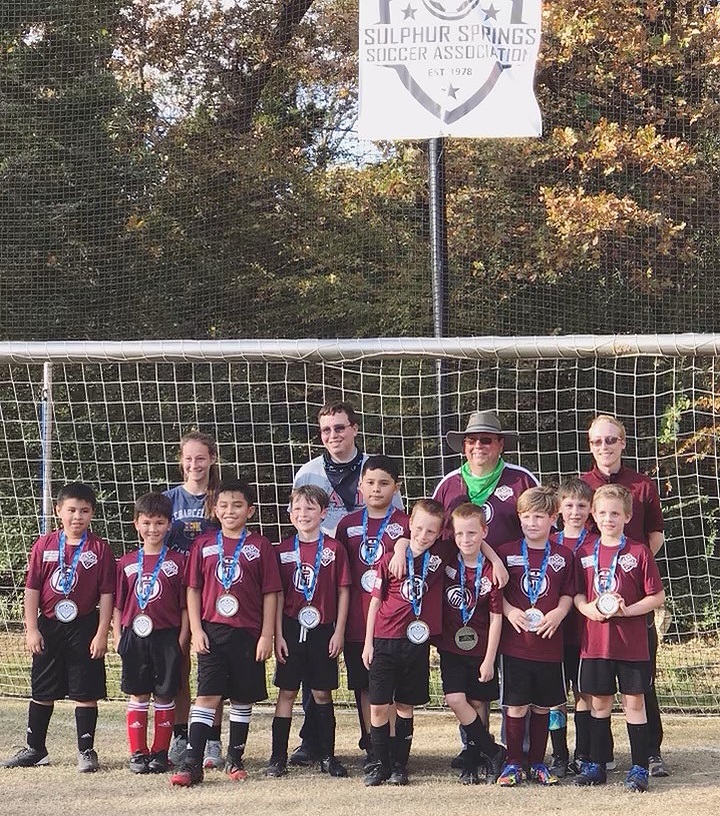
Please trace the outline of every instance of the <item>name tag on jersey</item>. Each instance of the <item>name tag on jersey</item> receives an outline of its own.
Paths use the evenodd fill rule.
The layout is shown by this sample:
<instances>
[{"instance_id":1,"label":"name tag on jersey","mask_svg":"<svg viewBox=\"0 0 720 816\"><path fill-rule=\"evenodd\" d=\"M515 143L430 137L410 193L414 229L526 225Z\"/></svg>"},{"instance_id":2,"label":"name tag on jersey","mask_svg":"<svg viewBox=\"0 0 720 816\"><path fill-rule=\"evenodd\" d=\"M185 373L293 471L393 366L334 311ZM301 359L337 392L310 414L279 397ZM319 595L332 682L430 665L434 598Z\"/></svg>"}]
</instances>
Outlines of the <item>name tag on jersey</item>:
<instances>
[{"instance_id":1,"label":"name tag on jersey","mask_svg":"<svg viewBox=\"0 0 720 816\"><path fill-rule=\"evenodd\" d=\"M581 558L581 564L583 568L594 567L594 555L588 555Z\"/></svg>"},{"instance_id":2,"label":"name tag on jersey","mask_svg":"<svg viewBox=\"0 0 720 816\"><path fill-rule=\"evenodd\" d=\"M445 574L452 580L454 580L458 574L458 570L448 564L445 568Z\"/></svg>"},{"instance_id":3,"label":"name tag on jersey","mask_svg":"<svg viewBox=\"0 0 720 816\"><path fill-rule=\"evenodd\" d=\"M524 559L522 555L508 555L507 558L507 567L514 566L524 566Z\"/></svg>"},{"instance_id":4,"label":"name tag on jersey","mask_svg":"<svg viewBox=\"0 0 720 816\"><path fill-rule=\"evenodd\" d=\"M284 564L293 563L299 563L299 554L294 551L288 552L280 552L280 562Z\"/></svg>"},{"instance_id":5,"label":"name tag on jersey","mask_svg":"<svg viewBox=\"0 0 720 816\"><path fill-rule=\"evenodd\" d=\"M202 557L207 558L213 556L217 556L218 551L216 542L212 544L204 546L202 549Z\"/></svg>"},{"instance_id":6,"label":"name tag on jersey","mask_svg":"<svg viewBox=\"0 0 720 816\"><path fill-rule=\"evenodd\" d=\"M356 526L348 527L347 530L347 537L363 537L363 528L361 524Z\"/></svg>"},{"instance_id":7,"label":"name tag on jersey","mask_svg":"<svg viewBox=\"0 0 720 816\"><path fill-rule=\"evenodd\" d=\"M135 574L139 571L139 566L137 562L132 563L128 564L124 567L124 571L125 575L129 577Z\"/></svg>"},{"instance_id":8,"label":"name tag on jersey","mask_svg":"<svg viewBox=\"0 0 720 816\"><path fill-rule=\"evenodd\" d=\"M58 562L59 558L59 552L56 550L47 550L43 552L43 559L42 557L43 562L49 562L51 563Z\"/></svg>"}]
</instances>

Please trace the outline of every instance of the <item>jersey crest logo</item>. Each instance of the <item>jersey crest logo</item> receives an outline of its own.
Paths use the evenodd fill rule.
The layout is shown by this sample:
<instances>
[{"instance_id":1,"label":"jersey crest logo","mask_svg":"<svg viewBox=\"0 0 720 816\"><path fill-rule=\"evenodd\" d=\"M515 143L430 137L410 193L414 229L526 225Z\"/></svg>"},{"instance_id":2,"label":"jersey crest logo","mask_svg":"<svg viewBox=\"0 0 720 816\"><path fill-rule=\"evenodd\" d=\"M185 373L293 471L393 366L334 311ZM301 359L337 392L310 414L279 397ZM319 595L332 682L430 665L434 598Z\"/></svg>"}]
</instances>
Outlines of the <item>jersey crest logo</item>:
<instances>
[{"instance_id":1,"label":"jersey crest logo","mask_svg":"<svg viewBox=\"0 0 720 816\"><path fill-rule=\"evenodd\" d=\"M280 552L280 562L283 564L293 563L297 563L299 559L299 555L294 551L288 552Z\"/></svg>"},{"instance_id":2,"label":"jersey crest logo","mask_svg":"<svg viewBox=\"0 0 720 816\"><path fill-rule=\"evenodd\" d=\"M135 583L134 592L136 598L140 599L140 592L146 592L151 583L152 575L148 573L143 573L143 575L138 577L138 579ZM151 602L159 598L162 592L161 582L156 580L149 594L148 602Z\"/></svg>"},{"instance_id":3,"label":"jersey crest logo","mask_svg":"<svg viewBox=\"0 0 720 816\"><path fill-rule=\"evenodd\" d=\"M411 582L410 578L406 578L403 582L400 589L400 594L406 602L410 603L414 600L416 601L421 599L427 590L427 584L423 581L421 576L414 575Z\"/></svg>"},{"instance_id":4,"label":"jersey crest logo","mask_svg":"<svg viewBox=\"0 0 720 816\"><path fill-rule=\"evenodd\" d=\"M327 547L324 547L321 556L321 565L325 567L329 566L335 559L335 551Z\"/></svg>"},{"instance_id":5,"label":"jersey crest logo","mask_svg":"<svg viewBox=\"0 0 720 816\"><path fill-rule=\"evenodd\" d=\"M241 550L241 553L245 556L246 560L250 562L259 558L261 554L257 546L251 544L247 545L244 545Z\"/></svg>"},{"instance_id":6,"label":"jersey crest logo","mask_svg":"<svg viewBox=\"0 0 720 816\"><path fill-rule=\"evenodd\" d=\"M370 566L376 563L384 554L384 549L382 542L378 542L376 547L376 539L370 539L370 540L362 543L359 550L359 557L362 562L367 565Z\"/></svg>"},{"instance_id":7,"label":"jersey crest logo","mask_svg":"<svg viewBox=\"0 0 720 816\"><path fill-rule=\"evenodd\" d=\"M442 559L438 556L432 554L428 562L428 570L435 573L442 563Z\"/></svg>"},{"instance_id":8,"label":"jersey crest logo","mask_svg":"<svg viewBox=\"0 0 720 816\"><path fill-rule=\"evenodd\" d=\"M566 561L565 557L558 553L554 553L549 557L548 562L549 567L556 573L562 570L566 565Z\"/></svg>"},{"instance_id":9,"label":"jersey crest logo","mask_svg":"<svg viewBox=\"0 0 720 816\"><path fill-rule=\"evenodd\" d=\"M524 594L529 598L530 595L528 583L528 579L536 587L537 583L540 579L540 571L536 569L529 569L529 576L523 575L521 582L521 588ZM542 582L537 597L539 598L544 596L548 593L549 587L549 582L547 579L547 575L542 577Z\"/></svg>"},{"instance_id":10,"label":"jersey crest logo","mask_svg":"<svg viewBox=\"0 0 720 816\"><path fill-rule=\"evenodd\" d=\"M79 560L82 565L86 570L90 569L95 566L98 562L98 558L96 553L89 551L82 553Z\"/></svg>"},{"instance_id":11,"label":"jersey crest logo","mask_svg":"<svg viewBox=\"0 0 720 816\"><path fill-rule=\"evenodd\" d=\"M638 562L636 557L630 553L621 555L618 559L618 563L621 568L625 573L629 573L633 569L638 566Z\"/></svg>"},{"instance_id":12,"label":"jersey crest logo","mask_svg":"<svg viewBox=\"0 0 720 816\"><path fill-rule=\"evenodd\" d=\"M403 534L404 530L402 525L398 523L390 523L386 528L385 532L392 540L396 540L398 538Z\"/></svg>"},{"instance_id":13,"label":"jersey crest logo","mask_svg":"<svg viewBox=\"0 0 720 816\"><path fill-rule=\"evenodd\" d=\"M504 502L513 497L514 495L512 488L506 485L502 485L497 487L494 493L500 500Z\"/></svg>"},{"instance_id":14,"label":"jersey crest logo","mask_svg":"<svg viewBox=\"0 0 720 816\"><path fill-rule=\"evenodd\" d=\"M234 584L242 580L243 573L242 568L239 563L233 563L233 558L230 556L224 556L221 563L219 559L215 569L215 576L218 582L222 584L224 575L232 575L231 584Z\"/></svg>"},{"instance_id":15,"label":"jersey crest logo","mask_svg":"<svg viewBox=\"0 0 720 816\"><path fill-rule=\"evenodd\" d=\"M176 562L172 560L165 560L162 565L161 570L168 578L171 578L178 574L179 568Z\"/></svg>"}]
</instances>

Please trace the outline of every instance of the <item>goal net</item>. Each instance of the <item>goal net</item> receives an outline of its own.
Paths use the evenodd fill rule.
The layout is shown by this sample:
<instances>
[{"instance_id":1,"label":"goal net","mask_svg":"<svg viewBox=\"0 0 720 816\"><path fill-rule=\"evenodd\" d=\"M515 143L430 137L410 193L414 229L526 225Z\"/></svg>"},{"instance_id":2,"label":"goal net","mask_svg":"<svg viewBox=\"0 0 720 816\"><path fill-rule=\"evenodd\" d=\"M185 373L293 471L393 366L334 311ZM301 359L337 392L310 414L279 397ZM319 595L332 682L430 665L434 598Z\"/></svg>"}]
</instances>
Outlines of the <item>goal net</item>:
<instances>
[{"instance_id":1,"label":"goal net","mask_svg":"<svg viewBox=\"0 0 720 816\"><path fill-rule=\"evenodd\" d=\"M137 545L132 522L133 498L150 489L163 489L179 481L176 459L179 436L193 428L212 434L218 442L223 477L240 473L258 486L258 528L274 542L289 531L285 509L294 472L320 449L315 420L318 408L328 400L349 399L360 412L363 448L395 457L402 463L404 497L408 505L431 493L444 471L460 464L440 442L446 429L463 427L469 413L477 408L498 410L507 429L517 431L518 440L505 457L531 470L546 484L590 468L586 429L596 413L610 413L622 419L628 431L627 464L652 476L659 487L666 524L666 546L658 556L667 594L666 608L657 620L663 637L659 655L658 692L663 707L694 712L720 712L718 653L720 582L716 415L720 399L717 361L720 335L596 337L257 341L239 342L0 343L0 695L27 695L29 658L23 648L22 610L23 585L29 547L42 528L49 501L63 482L79 479L93 485L101 499L93 529L110 541L117 555ZM112 653L108 659L111 694L119 695L119 659ZM433 672L433 704L441 701L438 672Z\"/></svg>"}]
</instances>

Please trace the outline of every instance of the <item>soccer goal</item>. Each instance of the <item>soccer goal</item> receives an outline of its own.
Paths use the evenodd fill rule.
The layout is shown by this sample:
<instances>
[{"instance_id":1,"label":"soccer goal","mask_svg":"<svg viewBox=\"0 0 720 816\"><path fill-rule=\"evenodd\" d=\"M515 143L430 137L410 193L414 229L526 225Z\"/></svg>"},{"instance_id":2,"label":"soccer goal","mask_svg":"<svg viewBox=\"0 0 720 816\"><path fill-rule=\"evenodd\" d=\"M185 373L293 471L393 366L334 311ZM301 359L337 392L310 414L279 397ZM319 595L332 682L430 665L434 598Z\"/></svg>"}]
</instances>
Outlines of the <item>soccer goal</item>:
<instances>
[{"instance_id":1,"label":"soccer goal","mask_svg":"<svg viewBox=\"0 0 720 816\"><path fill-rule=\"evenodd\" d=\"M214 435L218 442L223 477L240 473L258 486L260 530L274 542L287 530L286 506L294 472L320 449L315 420L318 408L327 400L349 399L360 412L363 447L401 460L406 503L430 494L445 469L459 465L442 443L444 430L463 427L469 413L477 408L498 410L505 426L519 437L505 454L549 484L590 467L585 431L597 413L611 413L622 419L628 430L627 464L654 477L661 493L668 542L658 557L669 600L658 622L664 637L659 659L658 689L662 705L684 711L720 711L718 646L720 594L717 410L720 406L719 335L670 335L666 336L337 340L14 343L0 344L0 695L28 693L28 661L22 639L22 591L28 547L51 518L52 497L63 482L79 479L92 484L102 500L94 528L119 554L137 544L131 521L135 495L179 482L176 458L179 437L192 427ZM111 688L118 689L119 661L110 660ZM439 685L434 685L434 703L440 700Z\"/></svg>"}]
</instances>

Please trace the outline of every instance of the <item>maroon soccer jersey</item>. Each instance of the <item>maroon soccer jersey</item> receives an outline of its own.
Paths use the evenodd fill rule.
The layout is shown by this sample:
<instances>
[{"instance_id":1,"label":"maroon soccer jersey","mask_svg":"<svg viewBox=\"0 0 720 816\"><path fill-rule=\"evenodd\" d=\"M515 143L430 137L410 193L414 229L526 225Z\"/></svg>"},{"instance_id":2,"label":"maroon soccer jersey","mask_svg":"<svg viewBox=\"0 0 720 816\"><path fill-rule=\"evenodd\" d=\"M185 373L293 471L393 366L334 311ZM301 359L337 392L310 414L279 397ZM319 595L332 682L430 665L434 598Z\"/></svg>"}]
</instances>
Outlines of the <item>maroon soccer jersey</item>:
<instances>
[{"instance_id":1,"label":"maroon soccer jersey","mask_svg":"<svg viewBox=\"0 0 720 816\"><path fill-rule=\"evenodd\" d=\"M307 602L302 586L311 584L317 556L318 540L311 542L300 542L299 557L295 550L295 535L283 540L276 549L284 595L283 614L296 620L301 609L309 603L319 611L321 624L334 623L337 619L338 587L350 587L352 579L345 547L337 540L328 536L323 537L320 561L314 592L311 600Z\"/></svg>"},{"instance_id":2,"label":"maroon soccer jersey","mask_svg":"<svg viewBox=\"0 0 720 816\"><path fill-rule=\"evenodd\" d=\"M410 579L407 575L400 581L390 574L388 566L393 554L386 554L380 563L377 574L372 596L381 600L375 622L374 637L393 639L405 638L407 625L416 618L411 599ZM421 584L422 569L424 554L413 558L415 594L417 595L422 585L422 604L419 619L429 625L431 636L438 636L442 631L442 593L444 566L457 551L454 545L438 541L429 550L428 568L425 583Z\"/></svg>"},{"instance_id":3,"label":"maroon soccer jersey","mask_svg":"<svg viewBox=\"0 0 720 816\"><path fill-rule=\"evenodd\" d=\"M384 518L368 518L367 531L363 530L363 510L356 511L342 519L337 527L336 538L346 547L352 576L350 607L346 636L347 641L364 642L368 609L375 581L377 565L385 554L393 555L395 542L401 537L409 538L409 518L402 510L394 509L379 543L376 538Z\"/></svg>"},{"instance_id":4,"label":"maroon soccer jersey","mask_svg":"<svg viewBox=\"0 0 720 816\"><path fill-rule=\"evenodd\" d=\"M654 482L647 476L624 466L616 473L606 477L595 465L592 470L581 475L582 479L594 490L603 485L610 484L618 484L627 488L632 496L632 517L625 527L625 534L630 539L648 544L650 532L663 532L664 525L659 494ZM590 528L597 533L597 528L591 518Z\"/></svg>"},{"instance_id":5,"label":"maroon soccer jersey","mask_svg":"<svg viewBox=\"0 0 720 816\"><path fill-rule=\"evenodd\" d=\"M495 551L503 544L521 537L522 533L516 509L517 499L527 489L538 486L538 480L528 471L521 467L506 463L494 491L482 506L488 526L487 542ZM450 524L450 516L453 510L469 500L466 484L461 475L461 470L457 469L444 477L435 490L433 498L440 502L446 510L447 518L443 538L448 539L452 537L452 528Z\"/></svg>"},{"instance_id":6,"label":"maroon soccer jersey","mask_svg":"<svg viewBox=\"0 0 720 816\"><path fill-rule=\"evenodd\" d=\"M87 615L95 609L102 594L113 594L115 589L115 560L109 545L90 531L80 557L68 596L78 606L78 616ZM65 596L60 587L59 552L60 530L42 536L36 540L31 550L25 588L40 591L40 611L45 617L55 618L55 605ZM65 576L69 573L76 547L66 545L64 555Z\"/></svg>"},{"instance_id":7,"label":"maroon soccer jersey","mask_svg":"<svg viewBox=\"0 0 720 816\"><path fill-rule=\"evenodd\" d=\"M465 576L465 589L464 593L466 610L475 609L467 624L463 624L461 606L462 592L459 561L456 556L444 567L442 610L442 634L433 640L433 644L440 650L483 658L487 650L490 613L503 614L503 591L492 584L493 573L492 566L485 558L484 560L477 604L475 598L475 583L477 570L473 567L464 566ZM478 634L478 642L472 650L466 651L459 648L455 641L456 632L464 625L470 626Z\"/></svg>"},{"instance_id":8,"label":"maroon soccer jersey","mask_svg":"<svg viewBox=\"0 0 720 816\"><path fill-rule=\"evenodd\" d=\"M563 624L563 637L565 646L573 647L575 649L579 648L581 641L586 619L573 605ZM566 536L563 533L553 532L550 537L552 542L560 544L570 551L573 555L577 549L579 538L573 538ZM585 537L581 543L593 542L597 539L597 535L588 531Z\"/></svg>"},{"instance_id":9,"label":"maroon soccer jersey","mask_svg":"<svg viewBox=\"0 0 720 816\"><path fill-rule=\"evenodd\" d=\"M186 607L186 595L183 580L186 559L186 555L169 549L157 575L144 610L139 607L138 590L147 591L159 558L158 554L144 555L143 562L142 581L138 580L139 572L138 555L137 551L128 553L119 559L117 569L117 578L115 598L115 607L121 612L121 624L125 627L130 627L136 615L144 613L152 619L155 630L181 627L182 610Z\"/></svg>"},{"instance_id":10,"label":"maroon soccer jersey","mask_svg":"<svg viewBox=\"0 0 720 816\"><path fill-rule=\"evenodd\" d=\"M551 638L543 638L532 632L516 632L508 619L504 617L500 649L501 654L533 661L561 661L563 657L563 627L559 628ZM544 614L556 609L562 596L574 596L574 568L572 555L568 549L551 542L550 554L544 579L535 606ZM525 572L524 560L520 540L502 546L498 551L509 572L509 580L504 589L504 596L511 605L525 611L531 606ZM538 578L544 557L544 549L528 548L529 572L531 578Z\"/></svg>"},{"instance_id":11,"label":"maroon soccer jersey","mask_svg":"<svg viewBox=\"0 0 720 816\"><path fill-rule=\"evenodd\" d=\"M601 658L630 661L648 661L649 657L646 617L642 616L614 617L606 621L598 622L586 618L580 653L581 658ZM664 590L656 562L647 546L627 538L625 546L619 553L613 579L609 590L622 596L626 605L635 603L648 595L656 594ZM584 543L575 555L576 591L582 594L591 602L597 599L599 590L595 576L594 557L594 542ZM598 557L601 581L606 584L616 548L600 545Z\"/></svg>"},{"instance_id":12,"label":"maroon soccer jersey","mask_svg":"<svg viewBox=\"0 0 720 816\"><path fill-rule=\"evenodd\" d=\"M233 572L229 593L237 598L239 605L238 612L231 617L225 617L218 612L216 606L218 599L226 593L222 583L217 541L217 533L208 531L197 537L193 542L186 566L185 582L188 587L201 590L201 618L205 621L249 630L256 638L260 635L263 623L263 595L280 592L282 587L275 554L269 540L256 532L248 532L239 555L238 563ZM225 568L229 573L238 540L223 536L223 561Z\"/></svg>"}]
</instances>

